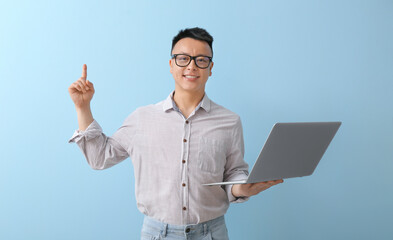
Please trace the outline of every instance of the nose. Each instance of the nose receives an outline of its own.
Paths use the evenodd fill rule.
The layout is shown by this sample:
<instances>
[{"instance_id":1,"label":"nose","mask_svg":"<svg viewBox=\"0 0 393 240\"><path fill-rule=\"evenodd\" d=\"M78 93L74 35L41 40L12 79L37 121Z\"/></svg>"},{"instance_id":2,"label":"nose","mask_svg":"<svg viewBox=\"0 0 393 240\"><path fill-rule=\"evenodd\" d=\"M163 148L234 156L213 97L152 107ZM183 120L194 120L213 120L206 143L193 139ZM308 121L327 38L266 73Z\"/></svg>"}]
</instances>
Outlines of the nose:
<instances>
[{"instance_id":1,"label":"nose","mask_svg":"<svg viewBox=\"0 0 393 240\"><path fill-rule=\"evenodd\" d=\"M187 67L188 70L192 70L193 71L197 70L197 67L195 63L195 59L192 59L188 66Z\"/></svg>"}]
</instances>

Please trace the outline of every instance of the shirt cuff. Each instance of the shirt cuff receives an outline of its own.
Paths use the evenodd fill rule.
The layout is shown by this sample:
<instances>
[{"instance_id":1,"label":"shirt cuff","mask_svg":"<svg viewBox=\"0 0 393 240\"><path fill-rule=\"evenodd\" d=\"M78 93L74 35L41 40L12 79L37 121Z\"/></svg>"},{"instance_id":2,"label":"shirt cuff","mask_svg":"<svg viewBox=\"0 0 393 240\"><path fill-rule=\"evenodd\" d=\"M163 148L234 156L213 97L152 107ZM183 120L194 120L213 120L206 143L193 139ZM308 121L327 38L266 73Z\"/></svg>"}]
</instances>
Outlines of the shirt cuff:
<instances>
[{"instance_id":1,"label":"shirt cuff","mask_svg":"<svg viewBox=\"0 0 393 240\"><path fill-rule=\"evenodd\" d=\"M232 194L232 190L233 184L231 185L225 185L225 190L226 192L230 203L239 203L247 201L250 198L248 197L236 197ZM225 179L225 181L236 181L246 179L248 178L248 172L242 171L237 171L236 174L231 176L230 179Z\"/></svg>"},{"instance_id":2,"label":"shirt cuff","mask_svg":"<svg viewBox=\"0 0 393 240\"><path fill-rule=\"evenodd\" d=\"M73 135L69 140L68 142L70 143L75 142L77 143L78 142L83 138L85 138L87 140L93 139L94 138L98 136L102 133L102 129L101 127L96 120L92 120L94 121L83 131L76 130Z\"/></svg>"}]
</instances>

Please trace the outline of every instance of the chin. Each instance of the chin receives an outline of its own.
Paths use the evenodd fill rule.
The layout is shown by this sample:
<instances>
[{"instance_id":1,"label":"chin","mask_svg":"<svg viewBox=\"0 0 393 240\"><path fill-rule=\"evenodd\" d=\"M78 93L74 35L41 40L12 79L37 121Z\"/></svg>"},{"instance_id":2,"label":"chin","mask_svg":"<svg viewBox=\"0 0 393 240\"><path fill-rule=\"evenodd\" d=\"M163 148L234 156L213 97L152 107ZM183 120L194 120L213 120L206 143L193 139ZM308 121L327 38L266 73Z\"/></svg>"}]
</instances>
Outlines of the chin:
<instances>
[{"instance_id":1,"label":"chin","mask_svg":"<svg viewBox=\"0 0 393 240\"><path fill-rule=\"evenodd\" d=\"M178 87L180 87L180 89L184 90L182 91L193 92L198 92L202 90L203 91L204 91L204 87L200 86L192 86L182 85Z\"/></svg>"}]
</instances>

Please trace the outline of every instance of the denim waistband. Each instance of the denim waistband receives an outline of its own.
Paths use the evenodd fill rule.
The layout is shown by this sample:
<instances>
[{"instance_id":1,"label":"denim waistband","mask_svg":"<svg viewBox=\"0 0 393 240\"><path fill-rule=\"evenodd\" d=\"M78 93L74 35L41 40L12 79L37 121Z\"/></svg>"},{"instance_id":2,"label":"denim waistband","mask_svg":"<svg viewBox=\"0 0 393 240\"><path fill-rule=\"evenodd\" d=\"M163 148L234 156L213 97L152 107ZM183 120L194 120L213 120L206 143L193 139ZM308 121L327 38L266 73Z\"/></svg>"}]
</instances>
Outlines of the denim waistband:
<instances>
[{"instance_id":1,"label":"denim waistband","mask_svg":"<svg viewBox=\"0 0 393 240\"><path fill-rule=\"evenodd\" d=\"M183 237L185 233L186 235L191 234L201 234L206 235L209 228L213 228L216 225L225 224L225 221L224 216L219 217L208 221L197 224L179 225L174 225L165 223L157 220L148 216L145 216L144 221L143 227L152 229L153 230L158 231L165 237L168 233L182 235Z\"/></svg>"}]
</instances>

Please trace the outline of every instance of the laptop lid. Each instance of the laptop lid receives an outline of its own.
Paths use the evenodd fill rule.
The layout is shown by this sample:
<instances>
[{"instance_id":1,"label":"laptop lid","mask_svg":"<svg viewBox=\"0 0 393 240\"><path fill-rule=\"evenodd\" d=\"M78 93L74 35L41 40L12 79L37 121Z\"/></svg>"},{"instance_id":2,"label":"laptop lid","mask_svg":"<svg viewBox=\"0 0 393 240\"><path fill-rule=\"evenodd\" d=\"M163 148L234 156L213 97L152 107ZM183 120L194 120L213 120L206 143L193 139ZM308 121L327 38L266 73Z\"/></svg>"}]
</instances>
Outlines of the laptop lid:
<instances>
[{"instance_id":1,"label":"laptop lid","mask_svg":"<svg viewBox=\"0 0 393 240\"><path fill-rule=\"evenodd\" d=\"M250 173L248 179L242 183L251 183L290 178L297 177L308 176L312 174L339 128L342 122L301 122L299 123L276 123L273 127ZM233 182L223 182L219 183L203 184L206 185L222 185L233 184Z\"/></svg>"}]
</instances>

